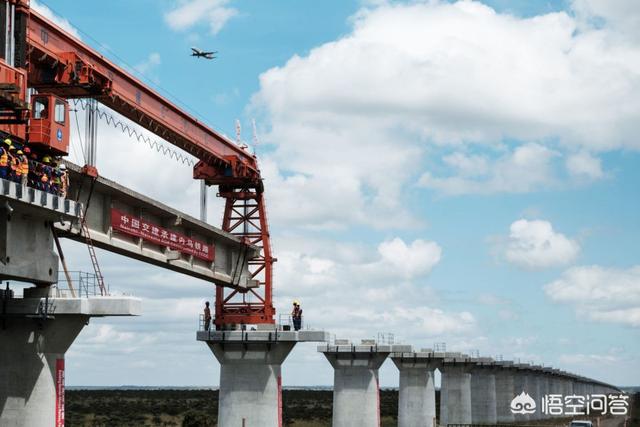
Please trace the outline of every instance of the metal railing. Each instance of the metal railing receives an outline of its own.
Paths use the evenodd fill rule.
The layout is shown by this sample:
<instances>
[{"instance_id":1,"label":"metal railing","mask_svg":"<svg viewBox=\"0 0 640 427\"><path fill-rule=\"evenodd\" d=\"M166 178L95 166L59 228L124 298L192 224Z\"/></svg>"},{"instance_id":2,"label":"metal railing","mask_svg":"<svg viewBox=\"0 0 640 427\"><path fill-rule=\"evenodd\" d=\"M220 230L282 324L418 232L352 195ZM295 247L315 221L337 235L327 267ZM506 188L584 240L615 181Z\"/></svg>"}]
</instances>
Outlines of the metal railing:
<instances>
[{"instance_id":1,"label":"metal railing","mask_svg":"<svg viewBox=\"0 0 640 427\"><path fill-rule=\"evenodd\" d=\"M278 322L278 330L295 330L293 319L290 314L280 314ZM299 328L300 330L309 328L305 325L304 316L301 316Z\"/></svg>"},{"instance_id":2,"label":"metal railing","mask_svg":"<svg viewBox=\"0 0 640 427\"><path fill-rule=\"evenodd\" d=\"M395 334L391 333L385 333L379 332L377 335L377 341L376 339L377 344L384 345L393 345L396 343L396 339Z\"/></svg>"},{"instance_id":3,"label":"metal railing","mask_svg":"<svg viewBox=\"0 0 640 427\"><path fill-rule=\"evenodd\" d=\"M71 286L69 286L69 282L64 272L59 271L58 283L52 287L56 296L71 296L71 288L75 289L76 296L81 298L83 297L87 298L89 297L102 296L102 294L97 276L93 273L78 271L69 271L69 276L71 280ZM105 297L109 295L109 290L107 285Z\"/></svg>"},{"instance_id":4,"label":"metal railing","mask_svg":"<svg viewBox=\"0 0 640 427\"><path fill-rule=\"evenodd\" d=\"M291 331L295 330L293 320L291 315L287 314L280 314L278 323L275 326L277 330L284 331ZM198 331L206 331L205 324L204 314L200 313L198 319ZM300 326L300 330L309 328L304 321L304 316L302 316ZM213 323L213 319L211 319L208 330L215 330L215 326ZM246 328L240 328L240 330L245 330L250 329L254 326L246 325L245 324Z\"/></svg>"}]
</instances>

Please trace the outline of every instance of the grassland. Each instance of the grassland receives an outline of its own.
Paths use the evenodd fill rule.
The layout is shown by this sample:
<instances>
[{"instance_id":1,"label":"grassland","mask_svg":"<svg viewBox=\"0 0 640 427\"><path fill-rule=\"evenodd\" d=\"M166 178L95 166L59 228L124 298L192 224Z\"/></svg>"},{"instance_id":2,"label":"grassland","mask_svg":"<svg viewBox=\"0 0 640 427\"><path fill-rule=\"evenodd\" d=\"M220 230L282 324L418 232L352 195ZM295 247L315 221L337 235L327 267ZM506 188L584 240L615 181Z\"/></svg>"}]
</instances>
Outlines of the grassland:
<instances>
[{"instance_id":1,"label":"grassland","mask_svg":"<svg viewBox=\"0 0 640 427\"><path fill-rule=\"evenodd\" d=\"M66 390L66 427L212 427L217 425L218 392L211 390L134 390L115 389L111 390ZM332 392L320 390L283 390L283 417L285 425L291 427L325 427L331 425L332 407ZM381 407L382 427L397 426L397 405L398 393L394 390L381 390ZM631 416L626 427L640 427L640 394L636 394L632 402Z\"/></svg>"},{"instance_id":2,"label":"grassland","mask_svg":"<svg viewBox=\"0 0 640 427\"><path fill-rule=\"evenodd\" d=\"M217 419L218 391L209 390L131 390L116 389L112 390L66 390L66 426L71 427L139 427L143 426L166 427L202 427L215 426ZM324 427L331 424L332 408L332 391L295 390L283 390L283 417L285 425L293 427ZM381 413L383 426L395 426L397 422L397 391L383 390L381 394Z\"/></svg>"}]
</instances>

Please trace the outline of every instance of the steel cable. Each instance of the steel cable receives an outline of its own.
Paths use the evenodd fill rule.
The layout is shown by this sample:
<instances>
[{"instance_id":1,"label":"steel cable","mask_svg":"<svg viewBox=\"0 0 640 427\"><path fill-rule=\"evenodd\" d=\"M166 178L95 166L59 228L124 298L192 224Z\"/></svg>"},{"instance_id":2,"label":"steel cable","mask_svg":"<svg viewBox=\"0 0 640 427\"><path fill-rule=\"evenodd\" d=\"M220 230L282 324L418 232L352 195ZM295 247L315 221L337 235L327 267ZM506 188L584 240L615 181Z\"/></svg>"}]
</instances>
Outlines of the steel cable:
<instances>
[{"instance_id":1,"label":"steel cable","mask_svg":"<svg viewBox=\"0 0 640 427\"><path fill-rule=\"evenodd\" d=\"M98 117L104 121L108 125L120 130L128 136L148 145L152 149L153 149L167 157L175 159L177 161L190 166L194 166L195 162L193 158L179 152L175 149L153 139L144 134L135 127L126 123L108 112L103 110L98 106L96 110ZM73 102L76 107L86 110L87 106L87 102L81 99L74 99Z\"/></svg>"}]
</instances>

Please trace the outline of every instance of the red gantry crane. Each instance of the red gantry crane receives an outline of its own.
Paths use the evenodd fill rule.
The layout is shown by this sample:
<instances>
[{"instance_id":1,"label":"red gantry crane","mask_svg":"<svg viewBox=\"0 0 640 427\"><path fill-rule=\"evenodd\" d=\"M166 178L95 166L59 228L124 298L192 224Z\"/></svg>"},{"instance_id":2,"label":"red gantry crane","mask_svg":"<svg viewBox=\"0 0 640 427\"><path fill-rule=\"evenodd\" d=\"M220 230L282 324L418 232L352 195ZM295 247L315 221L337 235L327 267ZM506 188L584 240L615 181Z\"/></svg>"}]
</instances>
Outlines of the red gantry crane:
<instances>
[{"instance_id":1,"label":"red gantry crane","mask_svg":"<svg viewBox=\"0 0 640 427\"><path fill-rule=\"evenodd\" d=\"M87 98L94 99L199 159L193 170L194 178L219 187L218 195L226 200L222 229L239 237L247 244L261 247L260 256L247 260L252 279L260 283L258 287L246 289L216 287L215 323L218 329L240 324L274 324L275 310L272 304L272 267L275 260L272 255L265 205L263 184L256 157L187 113L90 47L32 9L28 0L0 0L0 19L7 23L7 31L0 35L0 131L2 135L27 144L43 154L67 156L69 147L69 110L68 99Z\"/></svg>"}]
</instances>

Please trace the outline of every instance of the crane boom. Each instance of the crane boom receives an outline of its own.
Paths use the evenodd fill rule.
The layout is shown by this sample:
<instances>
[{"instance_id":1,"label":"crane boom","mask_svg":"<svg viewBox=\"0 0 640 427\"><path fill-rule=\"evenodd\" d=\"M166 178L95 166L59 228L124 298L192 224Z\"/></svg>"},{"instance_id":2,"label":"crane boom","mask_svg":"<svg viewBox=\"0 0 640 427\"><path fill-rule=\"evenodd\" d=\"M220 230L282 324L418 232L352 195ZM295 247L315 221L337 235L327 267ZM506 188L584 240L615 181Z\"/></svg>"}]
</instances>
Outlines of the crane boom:
<instances>
[{"instance_id":1,"label":"crane boom","mask_svg":"<svg viewBox=\"0 0 640 427\"><path fill-rule=\"evenodd\" d=\"M196 157L210 164L238 164L234 171L234 176L245 179L259 179L256 157L242 149L208 126L179 108L121 67L114 64L96 51L31 9L28 24L27 36L29 67L29 85L33 88L55 94L64 98L95 98L105 105L143 127Z\"/></svg>"},{"instance_id":2,"label":"crane boom","mask_svg":"<svg viewBox=\"0 0 640 427\"><path fill-rule=\"evenodd\" d=\"M11 41L0 60L0 80L11 73L10 85L1 86L21 95L12 99L0 91L0 96L11 111L4 113L6 126L0 130L28 143L35 142L59 153L65 153L63 140L68 137L68 130L55 132L55 125L34 111L29 111L25 120L24 102L27 87L38 91L57 106L61 99L92 98L197 158L193 173L194 179L202 179L208 185L220 186L218 195L226 200L223 229L238 236L249 246L254 245L260 247L260 255L243 261L248 264L254 280L260 284L259 290L233 289L227 296L220 286L216 291L216 311L215 324L220 328L240 324L274 323L275 310L272 304L272 265L275 260L272 256L261 177L256 156L228 139L171 102L122 67L110 61L95 50L31 8L28 0L0 0L1 9L15 11L15 24L7 25L4 33ZM27 86L21 87L20 72L23 76L26 70ZM45 98L41 105L47 106Z\"/></svg>"}]
</instances>

